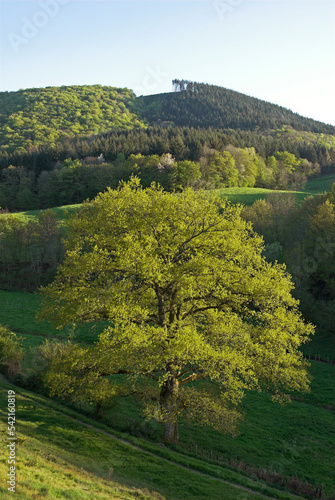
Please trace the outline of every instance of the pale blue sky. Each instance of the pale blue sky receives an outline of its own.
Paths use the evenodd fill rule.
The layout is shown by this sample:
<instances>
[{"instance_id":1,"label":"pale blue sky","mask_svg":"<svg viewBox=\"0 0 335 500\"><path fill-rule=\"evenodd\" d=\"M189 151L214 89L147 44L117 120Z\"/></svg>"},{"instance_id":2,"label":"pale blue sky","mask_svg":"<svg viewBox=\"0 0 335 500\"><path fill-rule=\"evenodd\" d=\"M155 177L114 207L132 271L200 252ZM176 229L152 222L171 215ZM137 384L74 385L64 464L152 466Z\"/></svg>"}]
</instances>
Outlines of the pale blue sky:
<instances>
[{"instance_id":1,"label":"pale blue sky","mask_svg":"<svg viewBox=\"0 0 335 500\"><path fill-rule=\"evenodd\" d=\"M171 91L171 79L180 78L223 86L285 106L305 116L335 124L335 0L204 0L200 1L158 0L147 1L85 0L0 0L1 28L0 90L17 90L21 88L68 85L98 84L132 88L137 95Z\"/></svg>"}]
</instances>

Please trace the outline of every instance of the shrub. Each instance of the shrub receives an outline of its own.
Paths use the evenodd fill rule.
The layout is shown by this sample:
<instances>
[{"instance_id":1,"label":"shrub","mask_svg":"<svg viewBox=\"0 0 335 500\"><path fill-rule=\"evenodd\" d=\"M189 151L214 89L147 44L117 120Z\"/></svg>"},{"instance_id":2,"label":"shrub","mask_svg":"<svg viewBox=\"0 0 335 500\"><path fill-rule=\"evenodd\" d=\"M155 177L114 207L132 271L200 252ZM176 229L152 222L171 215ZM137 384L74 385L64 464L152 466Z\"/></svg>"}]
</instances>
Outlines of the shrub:
<instances>
[{"instance_id":1,"label":"shrub","mask_svg":"<svg viewBox=\"0 0 335 500\"><path fill-rule=\"evenodd\" d=\"M21 372L21 360L23 355L23 351L15 334L3 326L0 326L0 372L7 376L12 377L20 372Z\"/></svg>"}]
</instances>

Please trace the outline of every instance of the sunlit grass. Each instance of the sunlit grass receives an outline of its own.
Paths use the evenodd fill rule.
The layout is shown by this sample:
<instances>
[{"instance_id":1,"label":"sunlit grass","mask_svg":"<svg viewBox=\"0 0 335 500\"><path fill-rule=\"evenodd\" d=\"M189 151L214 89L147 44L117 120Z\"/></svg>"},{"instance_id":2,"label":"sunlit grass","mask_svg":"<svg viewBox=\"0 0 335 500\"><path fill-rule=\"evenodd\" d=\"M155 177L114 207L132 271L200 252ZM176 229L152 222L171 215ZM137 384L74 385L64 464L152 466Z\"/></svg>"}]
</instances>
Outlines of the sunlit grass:
<instances>
[{"instance_id":1,"label":"sunlit grass","mask_svg":"<svg viewBox=\"0 0 335 500\"><path fill-rule=\"evenodd\" d=\"M37 217L40 213L45 211L50 210L55 213L59 221L63 221L82 206L82 204L76 204L74 205L68 205L57 207L46 209L32 210L19 212L15 212L11 214L23 221L27 222ZM2 218L8 217L8 214L0 214Z\"/></svg>"},{"instance_id":2,"label":"sunlit grass","mask_svg":"<svg viewBox=\"0 0 335 500\"><path fill-rule=\"evenodd\" d=\"M191 459L164 449L156 445L146 446L146 441L136 440L136 447L126 442L114 439L92 426L93 422L79 416L79 418L90 423L90 428L69 417L78 418L78 414L71 412L55 411L56 404L42 397L14 387L0 379L1 395L0 406L2 438L6 438L6 427L3 422L5 417L6 391L10 388L16 389L17 431L18 442L17 449L17 498L27 498L114 499L127 499L138 498L145 500L164 497L149 491L157 491L168 500L221 500L261 500L265 498L260 492L284 500L293 498L289 494L269 488L264 483L252 481L242 475L219 466L202 464L200 460ZM1 498L11 498L6 491L6 458L0 461L1 478L0 487ZM221 478L257 490L248 492L218 480ZM205 475L189 470L185 467L199 468ZM167 459L172 461L175 456L178 463L170 463Z\"/></svg>"}]
</instances>

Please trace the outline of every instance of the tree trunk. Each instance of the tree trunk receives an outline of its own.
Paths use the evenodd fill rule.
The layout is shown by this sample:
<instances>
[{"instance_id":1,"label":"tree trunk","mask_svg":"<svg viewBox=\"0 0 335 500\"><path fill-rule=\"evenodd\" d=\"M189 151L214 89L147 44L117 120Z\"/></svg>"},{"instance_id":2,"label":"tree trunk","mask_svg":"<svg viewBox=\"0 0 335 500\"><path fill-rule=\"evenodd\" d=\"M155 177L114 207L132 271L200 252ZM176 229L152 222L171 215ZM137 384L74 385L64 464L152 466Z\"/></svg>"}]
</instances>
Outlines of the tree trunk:
<instances>
[{"instance_id":1,"label":"tree trunk","mask_svg":"<svg viewBox=\"0 0 335 500\"><path fill-rule=\"evenodd\" d=\"M160 397L160 404L161 410L163 417L165 426L162 441L169 443L178 444L179 440L178 427L177 417L178 413L178 381L176 377L171 374L162 387Z\"/></svg>"},{"instance_id":2,"label":"tree trunk","mask_svg":"<svg viewBox=\"0 0 335 500\"><path fill-rule=\"evenodd\" d=\"M165 422L164 431L163 437L161 441L174 444L179 444L179 439L178 426L177 419L173 419L175 420L167 421Z\"/></svg>"}]
</instances>

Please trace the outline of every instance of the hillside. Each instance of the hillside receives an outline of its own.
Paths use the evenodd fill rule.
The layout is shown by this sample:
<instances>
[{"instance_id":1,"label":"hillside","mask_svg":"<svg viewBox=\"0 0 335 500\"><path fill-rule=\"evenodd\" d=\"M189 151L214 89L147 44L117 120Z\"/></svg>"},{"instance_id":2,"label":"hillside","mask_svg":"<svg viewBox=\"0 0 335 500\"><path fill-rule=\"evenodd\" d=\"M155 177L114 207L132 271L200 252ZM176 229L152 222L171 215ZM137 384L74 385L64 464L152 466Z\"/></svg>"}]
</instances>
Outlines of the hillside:
<instances>
[{"instance_id":1,"label":"hillside","mask_svg":"<svg viewBox=\"0 0 335 500\"><path fill-rule=\"evenodd\" d=\"M0 92L0 150L9 152L26 150L32 147L47 143L52 145L61 140L76 136L87 136L103 132L115 127L126 129L143 126L142 120L131 110L136 97L131 90L97 85L92 86L70 86L39 88L26 89L15 92Z\"/></svg>"},{"instance_id":2,"label":"hillside","mask_svg":"<svg viewBox=\"0 0 335 500\"><path fill-rule=\"evenodd\" d=\"M259 129L264 130L279 128L285 125L297 130L308 131L316 133L328 133L332 135L335 131L335 127L310 119L301 116L285 108L232 90L217 86L198 83L175 80L176 92L141 97L136 100L142 115L151 125L163 122L172 123L179 126L198 127L229 128L247 130Z\"/></svg>"},{"instance_id":3,"label":"hillside","mask_svg":"<svg viewBox=\"0 0 335 500\"><path fill-rule=\"evenodd\" d=\"M167 191L188 186L205 188L250 187L300 190L312 176L333 174L335 166L335 127L304 118L284 108L226 89L205 84L189 83L187 89L177 92L136 98L131 90L97 85L51 87L0 93L0 208L17 211L80 203L87 198L91 198L108 187L116 188L121 180L127 180L132 175L138 175L146 186L158 181ZM186 87L186 82L174 81L178 90ZM171 164L165 164L167 154L172 155Z\"/></svg>"},{"instance_id":4,"label":"hillside","mask_svg":"<svg viewBox=\"0 0 335 500\"><path fill-rule=\"evenodd\" d=\"M45 398L11 384L0 377L0 384L2 397L0 413L4 418L5 396L7 390L15 390L18 413L17 429L16 494L19 499L36 498L53 498L130 500L134 498L145 500L216 500L221 497L227 500L264 500L268 498L283 500L292 500L301 498L246 476L227 467L211 463L200 458L190 458L181 453L176 453L156 444L123 434L98 423ZM7 492L6 478L7 468L2 460L0 466L2 479L0 483L1 498L11 498L11 493ZM0 422L0 434L6 436L5 425Z\"/></svg>"},{"instance_id":5,"label":"hillside","mask_svg":"<svg viewBox=\"0 0 335 500\"><path fill-rule=\"evenodd\" d=\"M44 145L58 149L58 145L73 139L90 138L89 143L97 135L114 130L144 129L148 125L162 125L254 131L269 134L270 130L278 131L284 129L322 134L334 134L335 127L303 117L285 108L221 87L204 84L192 83L187 89L179 92L137 97L130 89L96 85L52 87L25 89L14 92L0 92L0 154L14 154L36 151L36 147ZM304 142L310 143L316 141L313 136L308 138L304 137ZM89 144L84 144L87 154L92 154ZM326 145L333 140L325 138L322 142Z\"/></svg>"}]
</instances>

